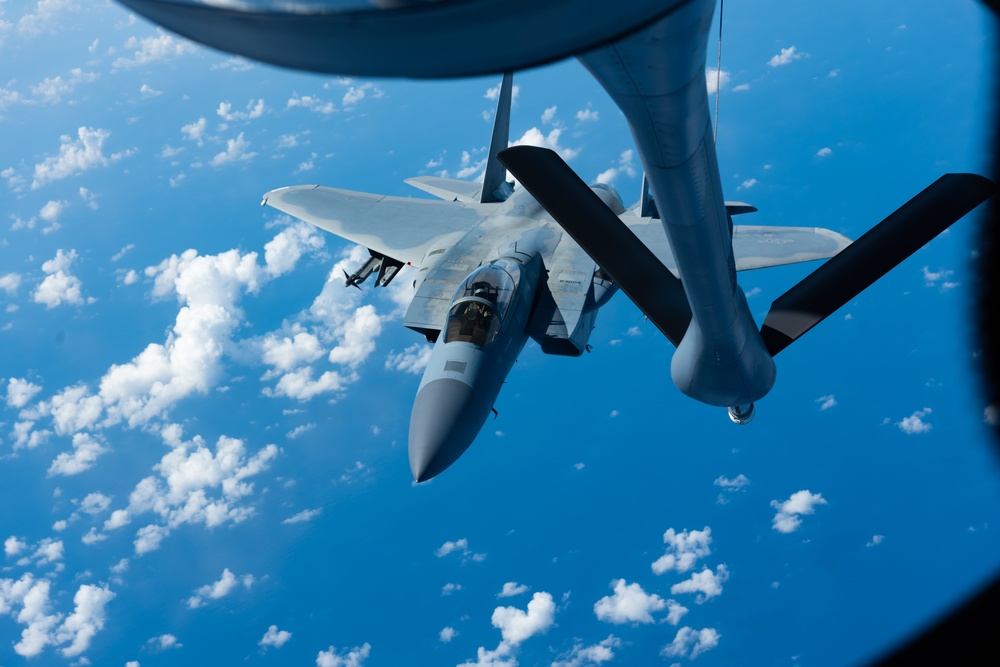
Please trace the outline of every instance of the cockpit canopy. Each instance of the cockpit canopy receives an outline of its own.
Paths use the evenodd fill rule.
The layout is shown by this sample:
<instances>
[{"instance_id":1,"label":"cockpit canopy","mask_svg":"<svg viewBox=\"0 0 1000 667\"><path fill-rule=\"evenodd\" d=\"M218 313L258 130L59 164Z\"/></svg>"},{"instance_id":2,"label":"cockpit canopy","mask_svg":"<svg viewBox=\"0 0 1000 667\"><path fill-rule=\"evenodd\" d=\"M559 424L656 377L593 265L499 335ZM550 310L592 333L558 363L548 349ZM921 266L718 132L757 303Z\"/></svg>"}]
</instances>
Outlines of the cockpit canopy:
<instances>
[{"instance_id":1,"label":"cockpit canopy","mask_svg":"<svg viewBox=\"0 0 1000 667\"><path fill-rule=\"evenodd\" d=\"M516 261L509 259L499 259L479 268L468 276L459 287L454 297L445 329L445 343L458 342L468 342L481 347L490 344L499 332L521 276L521 265Z\"/></svg>"}]
</instances>

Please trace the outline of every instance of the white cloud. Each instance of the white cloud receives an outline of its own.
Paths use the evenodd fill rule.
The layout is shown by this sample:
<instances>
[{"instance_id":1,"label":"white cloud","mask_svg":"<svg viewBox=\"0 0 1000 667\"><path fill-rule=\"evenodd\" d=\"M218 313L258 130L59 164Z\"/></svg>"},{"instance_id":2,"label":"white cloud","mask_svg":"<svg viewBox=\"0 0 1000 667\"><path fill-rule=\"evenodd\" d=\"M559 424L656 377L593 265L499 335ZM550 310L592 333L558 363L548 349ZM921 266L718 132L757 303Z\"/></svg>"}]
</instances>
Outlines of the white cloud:
<instances>
[{"instance_id":1,"label":"white cloud","mask_svg":"<svg viewBox=\"0 0 1000 667\"><path fill-rule=\"evenodd\" d=\"M713 483L714 485L719 486L725 490L731 492L738 492L751 482L743 473L732 479L727 478L724 476L719 476Z\"/></svg>"},{"instance_id":2,"label":"white cloud","mask_svg":"<svg viewBox=\"0 0 1000 667\"><path fill-rule=\"evenodd\" d=\"M721 635L713 628L705 628L698 631L686 626L678 630L672 643L664 647L661 652L661 656L673 658L686 656L693 659L717 646Z\"/></svg>"},{"instance_id":3,"label":"white cloud","mask_svg":"<svg viewBox=\"0 0 1000 667\"><path fill-rule=\"evenodd\" d=\"M300 511L292 516L285 519L281 522L284 525L291 525L310 521L318 516L322 513L322 507Z\"/></svg>"},{"instance_id":4,"label":"white cloud","mask_svg":"<svg viewBox=\"0 0 1000 667\"><path fill-rule=\"evenodd\" d=\"M18 409L22 408L36 395L42 390L42 387L31 382L23 378L16 378L12 377L8 380L6 396L6 402L9 407Z\"/></svg>"},{"instance_id":5,"label":"white cloud","mask_svg":"<svg viewBox=\"0 0 1000 667\"><path fill-rule=\"evenodd\" d=\"M14 645L15 652L28 659L40 655L46 646L62 646L60 653L66 658L76 657L88 649L92 639L104 626L106 618L105 605L116 596L106 586L81 585L73 597L74 609L65 619L62 613L52 613L50 599L51 583L47 580L35 580L31 574L25 574L18 580L0 579L0 614L10 614L20 624L26 626L21 635L21 640Z\"/></svg>"},{"instance_id":6,"label":"white cloud","mask_svg":"<svg viewBox=\"0 0 1000 667\"><path fill-rule=\"evenodd\" d=\"M785 501L772 500L770 506L778 510L772 522L772 528L782 533L790 533L796 531L801 526L801 516L814 514L816 505L824 505L828 502L819 494L814 494L807 490L801 490L794 493Z\"/></svg>"},{"instance_id":7,"label":"white cloud","mask_svg":"<svg viewBox=\"0 0 1000 667\"><path fill-rule=\"evenodd\" d=\"M281 276L291 271L295 266L303 254L311 254L323 248L326 242L323 237L314 226L300 222L291 225L280 232L264 246L264 255L266 270L273 276Z\"/></svg>"},{"instance_id":8,"label":"white cloud","mask_svg":"<svg viewBox=\"0 0 1000 667\"><path fill-rule=\"evenodd\" d=\"M105 524L105 530L124 526L133 518L148 512L158 515L163 523L146 525L137 532L135 543L136 554L140 555L157 549L173 528L185 524L202 524L209 528L229 523L241 523L254 513L253 506L244 503L253 492L253 483L246 480L266 470L278 453L278 448L271 443L249 457L243 441L223 436L218 439L214 454L206 447L201 437L196 435L190 442L182 442L175 430L164 428L164 440L174 448L154 467L160 477L150 476L140 481L130 495L128 507L122 515L117 509Z\"/></svg>"},{"instance_id":9,"label":"white cloud","mask_svg":"<svg viewBox=\"0 0 1000 667\"><path fill-rule=\"evenodd\" d=\"M896 426L905 433L911 435L924 433L928 432L932 429L932 425L923 419L933 412L930 408L925 407L921 410L916 411L908 417L903 418L900 422L896 422Z\"/></svg>"},{"instance_id":10,"label":"white cloud","mask_svg":"<svg viewBox=\"0 0 1000 667\"><path fill-rule=\"evenodd\" d=\"M32 87L32 93L38 102L45 104L56 104L62 101L63 97L72 94L77 85L93 82L97 78L97 74L90 72L85 72L80 68L73 68L65 79L61 76L47 78L38 84Z\"/></svg>"},{"instance_id":11,"label":"white cloud","mask_svg":"<svg viewBox=\"0 0 1000 667\"><path fill-rule=\"evenodd\" d=\"M294 428L286 434L286 438L293 440L298 438L316 428L316 423L309 423L307 424L301 425Z\"/></svg>"},{"instance_id":12,"label":"white cloud","mask_svg":"<svg viewBox=\"0 0 1000 667\"><path fill-rule=\"evenodd\" d=\"M654 562L651 567L655 574L660 575L668 571L673 570L682 573L692 569L698 559L706 557L710 554L711 530L707 525L702 531L693 530L691 531L685 530L678 534L672 527L664 533L663 540L666 545L666 553Z\"/></svg>"},{"instance_id":13,"label":"white cloud","mask_svg":"<svg viewBox=\"0 0 1000 667\"><path fill-rule=\"evenodd\" d=\"M954 271L946 269L940 269L937 271L930 271L928 266L923 266L922 270L925 286L931 287L936 286L940 283L942 290L947 290L958 286L960 283L950 280L954 273Z\"/></svg>"},{"instance_id":14,"label":"white cloud","mask_svg":"<svg viewBox=\"0 0 1000 667\"><path fill-rule=\"evenodd\" d=\"M836 406L837 402L834 395L830 394L819 397L814 402L819 404L819 410L824 411Z\"/></svg>"},{"instance_id":15,"label":"white cloud","mask_svg":"<svg viewBox=\"0 0 1000 667\"><path fill-rule=\"evenodd\" d=\"M560 140L563 130L562 128L556 127L550 130L548 134L544 134L537 128L533 127L528 130L518 139L512 143L512 146L528 145L548 148L556 152L565 160L570 160L579 154L579 149L565 147L560 145Z\"/></svg>"},{"instance_id":16,"label":"white cloud","mask_svg":"<svg viewBox=\"0 0 1000 667\"><path fill-rule=\"evenodd\" d=\"M280 648L291 639L293 633L283 630L278 630L277 625L270 625L268 629L262 638L257 644L264 648L271 647Z\"/></svg>"},{"instance_id":17,"label":"white cloud","mask_svg":"<svg viewBox=\"0 0 1000 667\"><path fill-rule=\"evenodd\" d=\"M442 586L441 593L442 596L448 596L457 591L462 590L462 585L450 582Z\"/></svg>"},{"instance_id":18,"label":"white cloud","mask_svg":"<svg viewBox=\"0 0 1000 667\"><path fill-rule=\"evenodd\" d=\"M594 613L599 620L615 624L634 623L655 623L651 613L663 610L666 606L666 602L656 594L647 594L638 583L626 584L625 579L619 579L611 584L614 590L614 595L604 597L594 604Z\"/></svg>"},{"instance_id":19,"label":"white cloud","mask_svg":"<svg viewBox=\"0 0 1000 667\"><path fill-rule=\"evenodd\" d=\"M384 363L387 370L393 370L416 374L421 373L426 367L431 355L432 350L432 346L422 343L416 343L406 348L402 353L389 352Z\"/></svg>"},{"instance_id":20,"label":"white cloud","mask_svg":"<svg viewBox=\"0 0 1000 667\"><path fill-rule=\"evenodd\" d=\"M557 109L557 106L554 105L545 109L541 117L541 123L550 123L554 120Z\"/></svg>"},{"instance_id":21,"label":"white cloud","mask_svg":"<svg viewBox=\"0 0 1000 667\"><path fill-rule=\"evenodd\" d=\"M534 635L546 632L554 621L555 605L551 594L544 592L536 592L527 606L527 610L523 611L515 607L498 607L494 610L491 621L494 627L500 629L503 641L511 645L518 645Z\"/></svg>"},{"instance_id":22,"label":"white cloud","mask_svg":"<svg viewBox=\"0 0 1000 667\"><path fill-rule=\"evenodd\" d=\"M228 102L221 102L217 110L217 115L227 122L242 121L246 121L260 118L266 111L266 106L262 98L255 101L252 98L247 105L246 111L233 111L232 105Z\"/></svg>"},{"instance_id":23,"label":"white cloud","mask_svg":"<svg viewBox=\"0 0 1000 667\"><path fill-rule=\"evenodd\" d=\"M181 127L181 133L185 139L193 141L199 146L204 145L205 134L207 127L207 121L203 116L197 120ZM173 156L176 152L171 151Z\"/></svg>"},{"instance_id":24,"label":"white cloud","mask_svg":"<svg viewBox=\"0 0 1000 667\"><path fill-rule=\"evenodd\" d=\"M746 190L751 188L758 183L757 179L753 178L744 180L737 188L737 192L738 191Z\"/></svg>"},{"instance_id":25,"label":"white cloud","mask_svg":"<svg viewBox=\"0 0 1000 667\"><path fill-rule=\"evenodd\" d=\"M254 577L248 574L238 577L226 567L218 581L203 586L196 590L194 595L187 600L188 609L194 609L205 605L208 600L216 600L228 595L240 584L249 589L254 582Z\"/></svg>"},{"instance_id":26,"label":"white cloud","mask_svg":"<svg viewBox=\"0 0 1000 667\"><path fill-rule=\"evenodd\" d=\"M668 623L675 626L679 624L680 620L689 612L689 609L672 599L667 600L667 615L664 620Z\"/></svg>"},{"instance_id":27,"label":"white cloud","mask_svg":"<svg viewBox=\"0 0 1000 667\"><path fill-rule=\"evenodd\" d=\"M33 298L36 303L44 304L48 310L64 303L76 305L84 304L82 293L82 282L75 276L69 273L70 267L77 257L76 251L72 249L66 254L62 249L58 249L55 257L43 263L42 269L47 275L33 293Z\"/></svg>"},{"instance_id":28,"label":"white cloud","mask_svg":"<svg viewBox=\"0 0 1000 667\"><path fill-rule=\"evenodd\" d=\"M34 166L34 176L31 188L36 189L48 182L63 179L99 166L107 166L135 153L134 149L115 153L108 157L103 154L103 144L111 134L108 130L79 127L77 133L77 140L73 140L68 134L60 137L61 143L58 156L49 157Z\"/></svg>"},{"instance_id":29,"label":"white cloud","mask_svg":"<svg viewBox=\"0 0 1000 667\"><path fill-rule=\"evenodd\" d=\"M262 361L267 364L273 366L276 371L288 372L302 365L315 361L324 355L325 351L317 337L309 332L297 332L291 338L286 336L280 338L272 333L265 336L261 342Z\"/></svg>"},{"instance_id":30,"label":"white cloud","mask_svg":"<svg viewBox=\"0 0 1000 667\"><path fill-rule=\"evenodd\" d=\"M816 157L822 158L827 157L832 154L832 149L828 147L823 147L816 152Z\"/></svg>"},{"instance_id":31,"label":"white cloud","mask_svg":"<svg viewBox=\"0 0 1000 667\"><path fill-rule=\"evenodd\" d=\"M448 625L439 632L439 640L443 643L448 643L455 637L460 633Z\"/></svg>"},{"instance_id":32,"label":"white cloud","mask_svg":"<svg viewBox=\"0 0 1000 667\"><path fill-rule=\"evenodd\" d=\"M342 105L345 110L351 109L355 106L370 93L373 98L379 98L383 96L383 92L379 89L371 82L367 82L357 86L350 86L342 98Z\"/></svg>"},{"instance_id":33,"label":"white cloud","mask_svg":"<svg viewBox=\"0 0 1000 667\"><path fill-rule=\"evenodd\" d=\"M551 667L586 667L592 665L599 665L612 660L615 656L613 649L620 648L621 640L611 635L597 644L586 646L576 643L571 650L560 656L552 663Z\"/></svg>"},{"instance_id":34,"label":"white cloud","mask_svg":"<svg viewBox=\"0 0 1000 667\"><path fill-rule=\"evenodd\" d=\"M727 88L731 82L731 73L723 68L720 73L716 68L706 68L705 72L707 91L709 95L713 95L721 89Z\"/></svg>"},{"instance_id":35,"label":"white cloud","mask_svg":"<svg viewBox=\"0 0 1000 667\"><path fill-rule=\"evenodd\" d=\"M610 184L616 179L618 175L624 173L630 178L634 178L637 173L634 163L634 151L631 149L627 149L620 154L617 166L609 168L602 172L596 177L595 182L603 184Z\"/></svg>"},{"instance_id":36,"label":"white cloud","mask_svg":"<svg viewBox=\"0 0 1000 667\"><path fill-rule=\"evenodd\" d=\"M714 573L707 567L700 572L692 574L689 579L673 585L670 594L697 593L696 602L700 604L708 599L720 595L723 589L722 584L730 578L726 564L720 564Z\"/></svg>"},{"instance_id":37,"label":"white cloud","mask_svg":"<svg viewBox=\"0 0 1000 667\"><path fill-rule=\"evenodd\" d=\"M599 120L599 112L593 111L589 105L586 109L578 110L575 115L576 118L579 123L592 122Z\"/></svg>"},{"instance_id":38,"label":"white cloud","mask_svg":"<svg viewBox=\"0 0 1000 667\"><path fill-rule=\"evenodd\" d=\"M884 536L880 534L875 534L871 539L871 540L866 543L866 547L872 547L876 546L880 544L885 540Z\"/></svg>"},{"instance_id":39,"label":"white cloud","mask_svg":"<svg viewBox=\"0 0 1000 667\"><path fill-rule=\"evenodd\" d=\"M452 553L457 553L461 554L463 563L470 559L476 562L480 562L486 559L486 554L474 553L469 548L468 541L465 537L455 541L446 541L440 548L435 551L435 555L439 558L444 557Z\"/></svg>"},{"instance_id":40,"label":"white cloud","mask_svg":"<svg viewBox=\"0 0 1000 667\"><path fill-rule=\"evenodd\" d=\"M48 469L48 476L70 476L79 474L93 467L98 457L107 451L107 447L95 436L85 433L75 433L72 440L73 448L72 452L64 452L58 455Z\"/></svg>"},{"instance_id":41,"label":"white cloud","mask_svg":"<svg viewBox=\"0 0 1000 667\"><path fill-rule=\"evenodd\" d=\"M301 96L295 95L287 101L286 110L292 108L299 107L313 111L321 114L328 115L333 113L337 110L334 104L330 102L325 102L317 98L309 96Z\"/></svg>"},{"instance_id":42,"label":"white cloud","mask_svg":"<svg viewBox=\"0 0 1000 667\"><path fill-rule=\"evenodd\" d=\"M0 277L0 290L4 291L10 296L14 296L16 294L21 282L21 277L19 274L11 272Z\"/></svg>"},{"instance_id":43,"label":"white cloud","mask_svg":"<svg viewBox=\"0 0 1000 667\"><path fill-rule=\"evenodd\" d=\"M366 643L359 647L355 647L341 655L335 647L330 646L328 650L319 652L316 659L316 667L361 667L369 656L371 651L371 645Z\"/></svg>"},{"instance_id":44,"label":"white cloud","mask_svg":"<svg viewBox=\"0 0 1000 667\"><path fill-rule=\"evenodd\" d=\"M774 56L768 61L768 66L775 67L786 65L803 57L802 53L797 51L795 46L780 49L780 53Z\"/></svg>"},{"instance_id":45,"label":"white cloud","mask_svg":"<svg viewBox=\"0 0 1000 667\"><path fill-rule=\"evenodd\" d=\"M6 556L13 556L22 553L27 547L27 543L14 536L9 536L4 542L4 548Z\"/></svg>"},{"instance_id":46,"label":"white cloud","mask_svg":"<svg viewBox=\"0 0 1000 667\"><path fill-rule=\"evenodd\" d=\"M219 153L213 157L209 164L215 167L236 162L249 160L256 156L257 152L248 152L249 141L245 139L243 131L236 138L227 140L227 147L225 151Z\"/></svg>"},{"instance_id":47,"label":"white cloud","mask_svg":"<svg viewBox=\"0 0 1000 667\"><path fill-rule=\"evenodd\" d=\"M184 39L175 37L157 27L157 35L140 38L130 37L124 45L124 49L133 51L131 58L121 57L115 60L112 65L113 69L127 69L139 66L167 60L194 52L195 48L192 43Z\"/></svg>"},{"instance_id":48,"label":"white cloud","mask_svg":"<svg viewBox=\"0 0 1000 667\"><path fill-rule=\"evenodd\" d=\"M497 594L498 598L512 597L526 593L529 589L529 587L525 585L520 585L515 582L506 582L503 586L501 592Z\"/></svg>"},{"instance_id":49,"label":"white cloud","mask_svg":"<svg viewBox=\"0 0 1000 667\"><path fill-rule=\"evenodd\" d=\"M35 37L52 28L59 26L59 20L64 12L75 11L80 8L70 0L38 0L35 13L26 13L18 21L18 33L28 37Z\"/></svg>"},{"instance_id":50,"label":"white cloud","mask_svg":"<svg viewBox=\"0 0 1000 667\"><path fill-rule=\"evenodd\" d=\"M484 95L484 98L488 100L494 101L498 100L500 92L500 85L489 88ZM513 105L518 100L520 89L519 85L512 85L511 90L511 99Z\"/></svg>"},{"instance_id":51,"label":"white cloud","mask_svg":"<svg viewBox=\"0 0 1000 667\"><path fill-rule=\"evenodd\" d=\"M78 656L88 649L93 638L104 626L106 619L106 606L116 595L105 585L101 587L94 585L81 585L74 597L74 611L66 619L55 633L55 644L63 644L69 641L70 645L62 648L61 652L64 657L70 658Z\"/></svg>"},{"instance_id":52,"label":"white cloud","mask_svg":"<svg viewBox=\"0 0 1000 667\"><path fill-rule=\"evenodd\" d=\"M183 644L179 643L176 636L172 634L163 634L149 639L146 643L147 646L155 650L163 651L175 648L179 648L183 647Z\"/></svg>"}]
</instances>

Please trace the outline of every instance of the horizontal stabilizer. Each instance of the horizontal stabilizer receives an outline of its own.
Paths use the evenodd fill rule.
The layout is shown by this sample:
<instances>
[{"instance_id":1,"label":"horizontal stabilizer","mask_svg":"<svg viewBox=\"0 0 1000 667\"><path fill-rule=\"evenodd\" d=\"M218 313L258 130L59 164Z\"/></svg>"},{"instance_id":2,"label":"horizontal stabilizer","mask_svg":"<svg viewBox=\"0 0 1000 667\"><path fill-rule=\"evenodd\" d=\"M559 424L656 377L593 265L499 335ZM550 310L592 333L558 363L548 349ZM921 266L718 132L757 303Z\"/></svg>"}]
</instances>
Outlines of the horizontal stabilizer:
<instances>
[{"instance_id":1,"label":"horizontal stabilizer","mask_svg":"<svg viewBox=\"0 0 1000 667\"><path fill-rule=\"evenodd\" d=\"M456 201L464 203L477 203L482 189L481 183L434 176L422 176L405 179L405 183L446 201Z\"/></svg>"},{"instance_id":2,"label":"horizontal stabilizer","mask_svg":"<svg viewBox=\"0 0 1000 667\"><path fill-rule=\"evenodd\" d=\"M770 353L775 355L861 292L889 271L992 195L997 188L989 179L973 174L945 174L865 234L774 301L761 329L761 334Z\"/></svg>"},{"instance_id":3,"label":"horizontal stabilizer","mask_svg":"<svg viewBox=\"0 0 1000 667\"><path fill-rule=\"evenodd\" d=\"M679 344L691 319L691 313L682 284L556 153L548 149L529 146L517 146L501 151L498 156L503 164L578 244L619 286L672 343Z\"/></svg>"}]
</instances>

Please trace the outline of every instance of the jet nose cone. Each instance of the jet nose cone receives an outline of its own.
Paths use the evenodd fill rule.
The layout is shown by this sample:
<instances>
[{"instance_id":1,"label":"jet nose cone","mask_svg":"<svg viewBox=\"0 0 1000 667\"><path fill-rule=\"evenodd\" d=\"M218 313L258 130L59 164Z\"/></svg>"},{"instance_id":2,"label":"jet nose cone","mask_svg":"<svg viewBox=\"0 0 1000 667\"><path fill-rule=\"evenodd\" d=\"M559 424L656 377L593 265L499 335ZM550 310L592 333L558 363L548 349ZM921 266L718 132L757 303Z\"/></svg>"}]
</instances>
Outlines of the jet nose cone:
<instances>
[{"instance_id":1,"label":"jet nose cone","mask_svg":"<svg viewBox=\"0 0 1000 667\"><path fill-rule=\"evenodd\" d=\"M458 380L443 378L428 383L417 393L411 415L408 447L411 469L414 479L418 482L426 481L439 474L455 462L474 440L485 417L479 414L472 387Z\"/></svg>"}]
</instances>

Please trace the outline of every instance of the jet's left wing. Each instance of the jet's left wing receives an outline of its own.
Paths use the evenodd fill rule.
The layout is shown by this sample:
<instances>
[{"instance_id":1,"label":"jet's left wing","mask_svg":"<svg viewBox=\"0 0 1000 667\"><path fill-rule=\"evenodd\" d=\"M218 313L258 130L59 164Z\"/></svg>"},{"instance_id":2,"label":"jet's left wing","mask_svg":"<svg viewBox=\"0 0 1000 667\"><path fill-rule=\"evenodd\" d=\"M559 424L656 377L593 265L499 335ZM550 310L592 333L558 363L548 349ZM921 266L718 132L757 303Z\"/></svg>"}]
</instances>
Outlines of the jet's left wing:
<instances>
[{"instance_id":1,"label":"jet's left wing","mask_svg":"<svg viewBox=\"0 0 1000 667\"><path fill-rule=\"evenodd\" d=\"M473 207L460 203L387 196L311 185L280 188L264 194L262 203L321 228L345 239L359 244L387 257L418 266L430 250L449 248L485 217Z\"/></svg>"}]
</instances>

